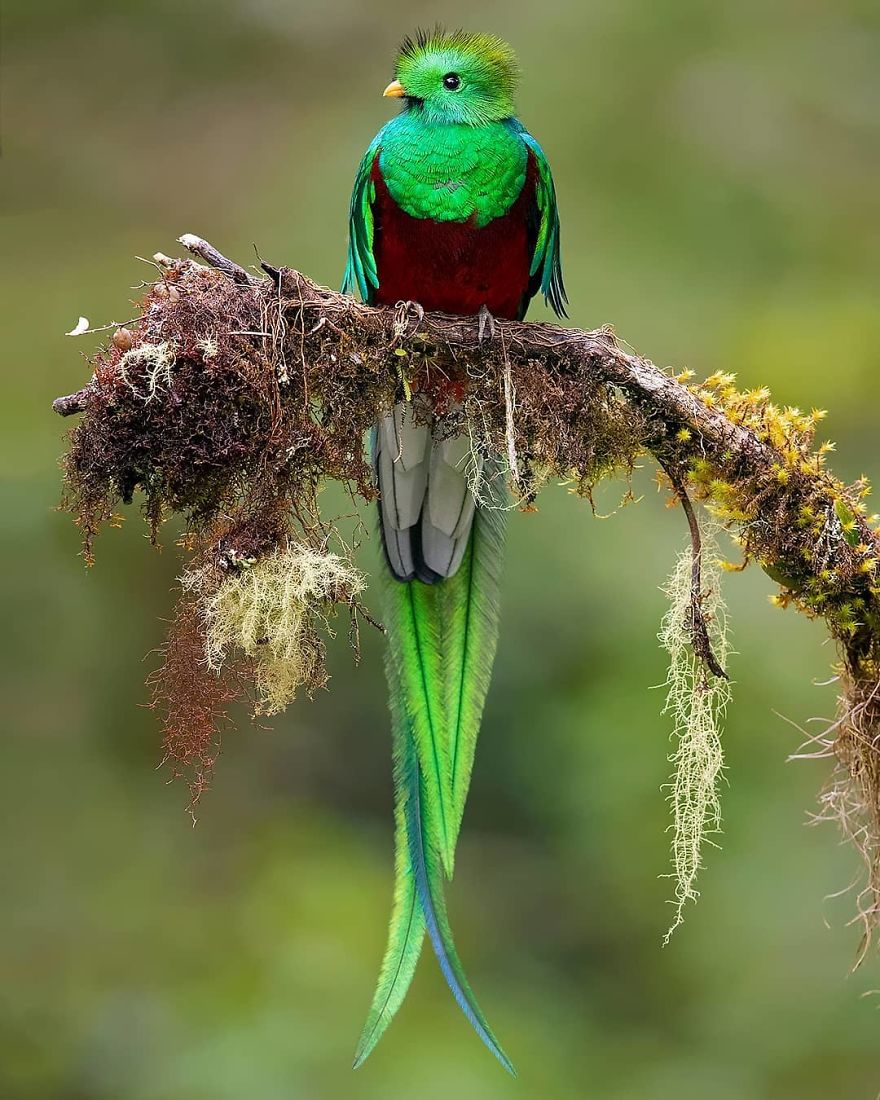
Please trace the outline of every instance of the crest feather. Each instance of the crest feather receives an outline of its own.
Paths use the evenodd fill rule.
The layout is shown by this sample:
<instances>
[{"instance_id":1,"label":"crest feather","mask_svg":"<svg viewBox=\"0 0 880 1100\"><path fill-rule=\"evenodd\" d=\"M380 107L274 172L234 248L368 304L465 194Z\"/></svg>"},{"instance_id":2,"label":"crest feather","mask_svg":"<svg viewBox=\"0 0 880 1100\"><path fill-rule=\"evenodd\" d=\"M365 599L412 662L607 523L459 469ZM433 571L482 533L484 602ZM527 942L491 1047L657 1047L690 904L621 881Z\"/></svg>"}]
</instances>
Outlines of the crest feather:
<instances>
[{"instance_id":1,"label":"crest feather","mask_svg":"<svg viewBox=\"0 0 880 1100\"><path fill-rule=\"evenodd\" d=\"M492 34L465 31L461 29L450 31L438 24L432 30L420 29L404 38L398 50L396 67L430 53L448 50L456 50L484 61L494 69L496 77L506 92L512 93L518 80L519 68L515 52L510 45Z\"/></svg>"}]
</instances>

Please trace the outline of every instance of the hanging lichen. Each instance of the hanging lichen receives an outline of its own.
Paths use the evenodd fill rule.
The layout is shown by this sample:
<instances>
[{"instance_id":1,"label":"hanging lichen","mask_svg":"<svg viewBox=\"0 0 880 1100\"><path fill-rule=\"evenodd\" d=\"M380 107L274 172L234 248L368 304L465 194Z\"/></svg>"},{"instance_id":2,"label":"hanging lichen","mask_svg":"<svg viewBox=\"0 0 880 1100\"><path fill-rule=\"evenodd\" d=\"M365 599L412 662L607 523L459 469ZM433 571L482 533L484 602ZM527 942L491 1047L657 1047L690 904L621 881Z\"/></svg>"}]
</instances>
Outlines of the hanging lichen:
<instances>
[{"instance_id":1,"label":"hanging lichen","mask_svg":"<svg viewBox=\"0 0 880 1100\"><path fill-rule=\"evenodd\" d=\"M204 632L204 659L210 671L219 674L230 660L245 659L251 663L257 695L256 713L269 716L279 713L293 700L300 686L312 691L326 685L325 647L318 628L330 633L328 615L337 603L353 601L365 588L363 577L348 561L335 554L295 543L277 548L259 559L240 559L231 570L219 576L217 567L210 565L188 571L181 579L184 590L195 594Z\"/></svg>"},{"instance_id":2,"label":"hanging lichen","mask_svg":"<svg viewBox=\"0 0 880 1100\"><path fill-rule=\"evenodd\" d=\"M703 864L703 848L721 828L720 784L724 766L720 724L730 698L730 681L715 674L695 652L692 639L693 607L693 556L690 548L682 552L664 590L670 602L659 633L660 643L669 655L668 689L664 712L672 716L675 747L669 758L674 770L669 787L669 801L673 816L672 854L675 916L663 942L667 942L684 918L685 905L697 899L696 881ZM700 609L708 631L712 651L720 665L725 667L729 649L725 612L720 589L720 574L716 564L714 532L703 534L703 586Z\"/></svg>"}]
</instances>

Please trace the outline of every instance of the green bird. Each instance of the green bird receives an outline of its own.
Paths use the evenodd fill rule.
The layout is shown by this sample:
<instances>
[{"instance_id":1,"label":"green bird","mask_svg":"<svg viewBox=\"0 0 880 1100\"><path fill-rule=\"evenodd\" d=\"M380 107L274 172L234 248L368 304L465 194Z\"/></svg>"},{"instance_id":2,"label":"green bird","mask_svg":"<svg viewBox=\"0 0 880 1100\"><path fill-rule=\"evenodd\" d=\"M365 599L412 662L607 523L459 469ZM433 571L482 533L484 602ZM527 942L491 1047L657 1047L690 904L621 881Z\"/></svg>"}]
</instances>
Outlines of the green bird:
<instances>
[{"instance_id":1,"label":"green bird","mask_svg":"<svg viewBox=\"0 0 880 1100\"><path fill-rule=\"evenodd\" d=\"M355 1057L356 1068L366 1059L404 1000L427 932L448 985L473 1028L506 1069L515 1073L476 1001L457 954L446 912L444 882L451 874L496 646L505 507L504 470L500 459L474 454L467 434L454 433L462 393L451 383L445 392L435 393L428 422L404 399L374 428L372 446L379 497L379 522L387 574L385 619L388 638L386 667L392 715L396 830L396 881L388 942L375 995ZM436 31L405 39L398 53L395 76L383 94L403 100L403 110L377 133L358 167L350 207L348 260L342 289L377 305L411 300L425 309L479 317L521 319L539 290L558 315L564 315L566 298L560 264L560 227L553 179L542 148L513 114L517 66L512 48L491 35Z\"/></svg>"}]
</instances>

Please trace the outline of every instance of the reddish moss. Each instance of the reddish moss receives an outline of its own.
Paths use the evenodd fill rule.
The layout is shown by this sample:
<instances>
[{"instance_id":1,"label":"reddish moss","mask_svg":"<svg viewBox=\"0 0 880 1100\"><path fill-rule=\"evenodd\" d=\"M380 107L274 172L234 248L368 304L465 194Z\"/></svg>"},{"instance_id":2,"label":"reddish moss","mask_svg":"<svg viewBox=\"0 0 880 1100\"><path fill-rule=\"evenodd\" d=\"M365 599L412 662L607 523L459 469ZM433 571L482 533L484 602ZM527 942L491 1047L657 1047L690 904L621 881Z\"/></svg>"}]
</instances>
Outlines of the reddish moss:
<instances>
[{"instance_id":1,"label":"reddish moss","mask_svg":"<svg viewBox=\"0 0 880 1100\"><path fill-rule=\"evenodd\" d=\"M185 777L189 785L192 808L208 787L221 746L221 730L231 725L228 710L231 704L248 694L248 682L245 668L233 665L224 667L219 674L207 668L204 661L204 640L195 599L182 598L179 602L167 639L162 648L162 664L148 682L152 695L150 704L159 714L162 721L164 762L171 768L172 775Z\"/></svg>"}]
</instances>

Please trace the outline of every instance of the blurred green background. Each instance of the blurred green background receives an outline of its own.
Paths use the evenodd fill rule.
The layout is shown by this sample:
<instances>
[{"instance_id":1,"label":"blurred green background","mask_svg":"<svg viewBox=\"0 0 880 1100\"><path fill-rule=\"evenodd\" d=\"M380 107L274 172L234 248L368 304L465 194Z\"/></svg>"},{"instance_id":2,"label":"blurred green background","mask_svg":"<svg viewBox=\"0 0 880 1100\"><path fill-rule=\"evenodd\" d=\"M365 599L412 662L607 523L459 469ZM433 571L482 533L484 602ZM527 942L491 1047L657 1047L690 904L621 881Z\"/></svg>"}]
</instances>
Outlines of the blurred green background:
<instances>
[{"instance_id":1,"label":"blurred green background","mask_svg":"<svg viewBox=\"0 0 880 1100\"><path fill-rule=\"evenodd\" d=\"M349 188L360 153L393 108L380 98L400 36L435 19L508 37L523 61L520 113L551 157L560 196L566 276L576 325L607 323L661 365L736 370L745 385L769 384L781 402L825 406L842 476L880 475L876 416L880 387L880 22L876 0L664 0L543 0L542 4L247 0L7 1L4 12L2 529L4 729L0 1029L0 1094L7 1100L238 1100L582 1098L609 1100L872 1100L880 1085L877 955L851 977L859 930L846 927L854 899L824 900L851 882L858 866L830 827L804 828L828 763L786 763L806 722L835 708L822 627L769 606L770 582L757 570L729 577L736 689L727 729L726 831L701 880L703 898L666 950L659 943L670 918L666 782L669 725L659 714L665 663L654 638L665 604L659 589L684 538L682 518L662 505L645 470L636 481L645 499L602 522L559 487L543 492L538 515L512 517L502 638L450 903L461 951L487 1012L521 1071L518 1083L506 1078L463 1022L427 952L405 1008L363 1071L348 1069L384 946L392 867L389 745L379 640L370 636L359 668L341 642L333 648L331 693L297 703L270 733L247 725L226 738L216 781L191 829L184 784L167 784L143 682L164 632L178 560L170 527L163 555L151 553L137 515L99 540L97 568L85 571L71 519L55 512L65 428L50 412L51 399L84 383L95 337L64 337L82 312L97 323L132 317L133 286L151 272L133 257L175 251L178 234L197 231L246 264L254 251L337 286L343 265ZM623 489L611 485L599 503L610 512Z\"/></svg>"}]
</instances>

